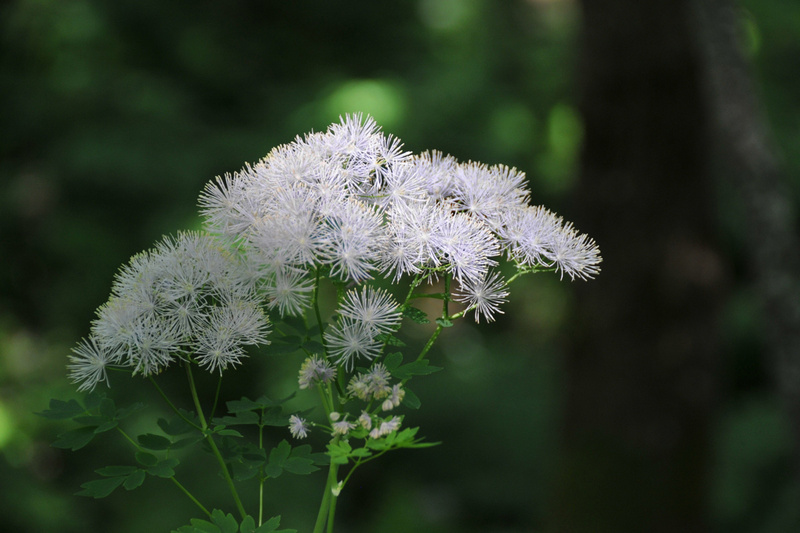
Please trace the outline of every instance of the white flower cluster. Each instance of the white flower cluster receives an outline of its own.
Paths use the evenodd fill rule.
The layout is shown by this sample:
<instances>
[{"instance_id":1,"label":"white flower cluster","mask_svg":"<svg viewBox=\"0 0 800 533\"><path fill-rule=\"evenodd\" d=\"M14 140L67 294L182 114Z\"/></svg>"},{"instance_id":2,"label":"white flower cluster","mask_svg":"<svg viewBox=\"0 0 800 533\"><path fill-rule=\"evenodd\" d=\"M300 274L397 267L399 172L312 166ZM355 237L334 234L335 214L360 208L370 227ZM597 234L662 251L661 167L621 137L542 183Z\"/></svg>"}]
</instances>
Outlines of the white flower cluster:
<instances>
[{"instance_id":1,"label":"white flower cluster","mask_svg":"<svg viewBox=\"0 0 800 533\"><path fill-rule=\"evenodd\" d=\"M243 346L266 342L269 325L261 306L262 302L257 293L252 268L238 256L225 249L215 237L197 232L184 232L173 238L167 237L153 249L134 256L115 278L110 299L98 309L90 337L84 340L74 349L68 366L72 380L80 383L79 390L93 389L100 381L107 381L108 365L131 367L134 373L146 376L156 374L175 361L190 358L209 371L221 370L238 363L245 354Z\"/></svg>"},{"instance_id":2,"label":"white flower cluster","mask_svg":"<svg viewBox=\"0 0 800 533\"><path fill-rule=\"evenodd\" d=\"M400 382L390 386L391 375L383 363L376 363L367 373L360 373L353 377L348 385L347 391L353 397L369 403L374 400L384 400L382 404L382 410L387 411L399 406L405 396L405 392Z\"/></svg>"},{"instance_id":3,"label":"white flower cluster","mask_svg":"<svg viewBox=\"0 0 800 533\"><path fill-rule=\"evenodd\" d=\"M275 149L259 162L208 184L199 201L210 231L236 239L257 253L267 284L271 307L283 314L300 314L309 303L313 285L312 277L318 267L328 268L331 276L357 284L378 275L398 280L404 275L424 275L432 278L445 271L461 286L460 299L475 309L475 317L491 320L507 296L504 281L493 269L503 255L522 268L554 268L564 277L587 279L599 273L600 253L594 242L547 209L530 205L525 175L515 169L472 162L463 163L435 151L416 155L405 152L398 138L383 134L372 118L351 114L322 133L312 133ZM345 322L336 333L341 359L348 360L348 347L359 334Z\"/></svg>"}]
</instances>

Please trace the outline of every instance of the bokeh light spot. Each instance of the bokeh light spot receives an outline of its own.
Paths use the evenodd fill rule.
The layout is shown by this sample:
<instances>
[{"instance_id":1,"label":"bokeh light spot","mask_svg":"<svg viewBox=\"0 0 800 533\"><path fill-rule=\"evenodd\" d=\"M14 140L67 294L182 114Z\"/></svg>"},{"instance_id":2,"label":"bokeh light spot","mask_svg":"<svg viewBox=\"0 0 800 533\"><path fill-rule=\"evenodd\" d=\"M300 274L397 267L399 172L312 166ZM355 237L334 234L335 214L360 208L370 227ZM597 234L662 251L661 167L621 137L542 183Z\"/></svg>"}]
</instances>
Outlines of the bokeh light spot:
<instances>
[{"instance_id":1,"label":"bokeh light spot","mask_svg":"<svg viewBox=\"0 0 800 533\"><path fill-rule=\"evenodd\" d=\"M397 84L384 80L349 80L336 88L325 101L324 111L326 122L337 122L338 117L350 113L362 112L371 115L387 131L391 131L404 116L406 107L403 92Z\"/></svg>"}]
</instances>

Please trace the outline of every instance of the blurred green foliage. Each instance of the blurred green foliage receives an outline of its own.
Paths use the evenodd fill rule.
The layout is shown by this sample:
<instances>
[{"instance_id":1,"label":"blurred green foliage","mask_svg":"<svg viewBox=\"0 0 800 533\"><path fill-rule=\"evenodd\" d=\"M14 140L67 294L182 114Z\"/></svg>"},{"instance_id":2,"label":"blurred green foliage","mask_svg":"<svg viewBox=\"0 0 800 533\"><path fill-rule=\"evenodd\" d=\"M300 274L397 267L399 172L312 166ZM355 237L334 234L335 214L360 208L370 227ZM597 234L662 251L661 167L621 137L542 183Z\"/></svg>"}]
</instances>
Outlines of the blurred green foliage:
<instances>
[{"instance_id":1,"label":"blurred green foliage","mask_svg":"<svg viewBox=\"0 0 800 533\"><path fill-rule=\"evenodd\" d=\"M100 502L72 496L99 466L130 460L124 443L109 439L88 451L64 452L48 446L65 427L33 416L53 397L65 399L76 395L65 377L66 353L87 331L95 308L105 300L117 266L167 233L200 225L195 202L205 181L238 169L299 134L322 129L346 112L365 111L414 151L437 149L460 158L516 166L528 172L535 198L572 219L567 199L575 183L582 128L575 106L575 59L580 16L572 1L404 0L390 2L308 0L304 2L104 0L18 0L0 4L0 423L0 510L5 528L12 531L166 531L187 522L196 511L170 484L147 480L147 491L116 494ZM448 371L423 378L415 390L424 408L410 415L428 440L445 442L430 450L401 452L359 472L341 501L342 531L420 532L529 531L542 527L546 515L562 397L561 339L569 333L570 287L545 275L516 284L505 315L490 328L461 323L443 335L433 359ZM725 323L729 399L721 409L713 499L716 525L727 532L775 531L797 519L797 490L785 469L791 446L778 404L767 388L754 298L738 286ZM746 1L743 16L747 48L757 66L764 102L796 192L800 186L799 71L800 6L790 0ZM287 478L267 490L285 527L310 528L322 483ZM228 391L279 395L289 389L300 361L252 358ZM159 406L159 400L141 383L114 382L114 398ZM721 209L721 228L732 228L728 240L732 257L744 254L733 210ZM207 496L216 491L188 470L185 481Z\"/></svg>"}]
</instances>

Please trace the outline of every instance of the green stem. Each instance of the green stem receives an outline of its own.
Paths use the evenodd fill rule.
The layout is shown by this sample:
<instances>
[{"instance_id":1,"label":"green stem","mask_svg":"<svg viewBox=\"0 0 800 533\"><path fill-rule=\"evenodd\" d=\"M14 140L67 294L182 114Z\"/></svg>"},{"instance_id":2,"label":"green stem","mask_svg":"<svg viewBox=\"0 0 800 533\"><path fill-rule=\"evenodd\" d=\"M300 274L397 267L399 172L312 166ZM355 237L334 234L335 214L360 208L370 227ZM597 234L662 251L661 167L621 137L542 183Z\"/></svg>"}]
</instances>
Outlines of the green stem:
<instances>
[{"instance_id":1,"label":"green stem","mask_svg":"<svg viewBox=\"0 0 800 533\"><path fill-rule=\"evenodd\" d=\"M209 517L211 517L211 513L191 494L189 490L184 487L173 475L169 479L187 496ZM144 452L146 451L123 430L117 426L117 429L123 436L127 440L138 450L136 451Z\"/></svg>"},{"instance_id":2,"label":"green stem","mask_svg":"<svg viewBox=\"0 0 800 533\"><path fill-rule=\"evenodd\" d=\"M313 533L322 533L325 531L332 533L335 513L335 507L338 496L333 493L333 489L338 485L337 474L339 465L331 462L324 492ZM337 435L332 442L338 442L339 438Z\"/></svg>"},{"instance_id":3,"label":"green stem","mask_svg":"<svg viewBox=\"0 0 800 533\"><path fill-rule=\"evenodd\" d=\"M214 402L212 408L211 415L212 420L215 414L218 403L220 397L222 380L222 374L220 374L215 394Z\"/></svg>"},{"instance_id":4,"label":"green stem","mask_svg":"<svg viewBox=\"0 0 800 533\"><path fill-rule=\"evenodd\" d=\"M261 526L263 520L264 488L265 478L262 471L259 481L259 509L258 526ZM259 449L263 450L263 426L259 424Z\"/></svg>"},{"instance_id":5,"label":"green stem","mask_svg":"<svg viewBox=\"0 0 800 533\"><path fill-rule=\"evenodd\" d=\"M314 528L312 533L323 533L328 512L330 501L332 494L326 480L326 484Z\"/></svg>"},{"instance_id":6,"label":"green stem","mask_svg":"<svg viewBox=\"0 0 800 533\"><path fill-rule=\"evenodd\" d=\"M327 523L327 533L333 533L333 529L334 521L335 514L336 504L338 500L338 494L334 494L332 492L330 501L329 505ZM334 482L336 481L334 474Z\"/></svg>"},{"instance_id":7,"label":"green stem","mask_svg":"<svg viewBox=\"0 0 800 533\"><path fill-rule=\"evenodd\" d=\"M312 297L312 302L316 318L320 331L320 335L326 358L328 357L328 349L326 340L324 334L324 325L322 321L319 306L319 289L321 276L319 266L316 270L315 284Z\"/></svg>"},{"instance_id":8,"label":"green stem","mask_svg":"<svg viewBox=\"0 0 800 533\"><path fill-rule=\"evenodd\" d=\"M416 359L418 361L422 360L431 348L441 332L444 329L442 325L437 325L437 327L434 331L426 344L423 348L420 353Z\"/></svg>"},{"instance_id":9,"label":"green stem","mask_svg":"<svg viewBox=\"0 0 800 533\"><path fill-rule=\"evenodd\" d=\"M450 299L450 288L451 278L449 274L445 271L444 278L444 292L442 318L447 319L449 318L448 307Z\"/></svg>"},{"instance_id":10,"label":"green stem","mask_svg":"<svg viewBox=\"0 0 800 533\"><path fill-rule=\"evenodd\" d=\"M198 430L202 431L202 428L194 423L194 421L185 416L171 401L166 395L161 387L160 387L152 376L148 376L151 382L165 401L174 412L181 418L192 426Z\"/></svg>"},{"instance_id":11,"label":"green stem","mask_svg":"<svg viewBox=\"0 0 800 533\"><path fill-rule=\"evenodd\" d=\"M195 503L203 512L206 516L211 517L211 513L207 509L173 476L170 479L185 495L189 497L191 501Z\"/></svg>"},{"instance_id":12,"label":"green stem","mask_svg":"<svg viewBox=\"0 0 800 533\"><path fill-rule=\"evenodd\" d=\"M247 516L227 466L212 436L208 431L208 425L202 410L192 374L190 363L186 361L185 366L192 396L201 424L203 433L211 448L212 452L215 456L221 467L223 476L227 483L241 517L243 519Z\"/></svg>"}]
</instances>

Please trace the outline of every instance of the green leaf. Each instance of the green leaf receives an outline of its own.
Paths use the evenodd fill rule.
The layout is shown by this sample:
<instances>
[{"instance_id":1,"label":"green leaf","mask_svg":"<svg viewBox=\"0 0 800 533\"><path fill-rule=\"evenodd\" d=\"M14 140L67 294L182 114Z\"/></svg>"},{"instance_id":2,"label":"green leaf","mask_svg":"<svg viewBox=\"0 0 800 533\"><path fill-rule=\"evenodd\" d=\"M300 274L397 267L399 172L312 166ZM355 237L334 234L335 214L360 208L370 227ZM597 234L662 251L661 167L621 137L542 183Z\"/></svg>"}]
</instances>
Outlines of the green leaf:
<instances>
[{"instance_id":1,"label":"green leaf","mask_svg":"<svg viewBox=\"0 0 800 533\"><path fill-rule=\"evenodd\" d=\"M73 451L80 449L87 445L93 438L95 436L94 427L89 427L87 426L68 431L58 436L57 440L53 444L54 447L65 449L70 449Z\"/></svg>"},{"instance_id":2,"label":"green leaf","mask_svg":"<svg viewBox=\"0 0 800 533\"><path fill-rule=\"evenodd\" d=\"M278 445L270 451L268 463L265 468L265 474L272 478L276 478L280 476L283 470L283 467L291 452L291 447L286 440L282 440Z\"/></svg>"},{"instance_id":3,"label":"green leaf","mask_svg":"<svg viewBox=\"0 0 800 533\"><path fill-rule=\"evenodd\" d=\"M402 313L403 317L407 318L418 324L425 324L430 322L429 318L425 312L417 308L406 305Z\"/></svg>"},{"instance_id":4,"label":"green leaf","mask_svg":"<svg viewBox=\"0 0 800 533\"><path fill-rule=\"evenodd\" d=\"M77 423L88 426L93 426L97 427L109 421L110 420L106 417L95 415L85 415L83 416L78 416L73 419Z\"/></svg>"},{"instance_id":5,"label":"green leaf","mask_svg":"<svg viewBox=\"0 0 800 533\"><path fill-rule=\"evenodd\" d=\"M118 426L118 420L112 420L102 424L94 429L94 433L97 434L105 432L113 429Z\"/></svg>"},{"instance_id":6,"label":"green leaf","mask_svg":"<svg viewBox=\"0 0 800 533\"><path fill-rule=\"evenodd\" d=\"M102 400L106 397L104 392L94 391L87 394L84 398L84 407L86 411L90 411L96 408L101 404Z\"/></svg>"},{"instance_id":7,"label":"green leaf","mask_svg":"<svg viewBox=\"0 0 800 533\"><path fill-rule=\"evenodd\" d=\"M56 420L61 419L70 419L85 412L84 408L74 399L63 401L55 399L51 399L49 403L49 408L36 414L45 418Z\"/></svg>"},{"instance_id":8,"label":"green leaf","mask_svg":"<svg viewBox=\"0 0 800 533\"><path fill-rule=\"evenodd\" d=\"M398 352L394 352L387 355L384 359L383 363L387 370L394 376L394 370L399 367L402 363L403 357L402 353Z\"/></svg>"},{"instance_id":9,"label":"green leaf","mask_svg":"<svg viewBox=\"0 0 800 533\"><path fill-rule=\"evenodd\" d=\"M281 406L296 396L297 392L292 392L291 394L284 398L277 400L272 400L265 396L259 397L256 401L259 405L265 408L277 407Z\"/></svg>"},{"instance_id":10,"label":"green leaf","mask_svg":"<svg viewBox=\"0 0 800 533\"><path fill-rule=\"evenodd\" d=\"M406 346L406 344L398 338L392 335L387 333L383 333L376 336L375 338L376 340L389 346L400 347Z\"/></svg>"},{"instance_id":11,"label":"green leaf","mask_svg":"<svg viewBox=\"0 0 800 533\"><path fill-rule=\"evenodd\" d=\"M281 515L271 518L267 521L262 524L259 528L254 531L254 533L270 533L276 531L277 527L279 527L280 523Z\"/></svg>"},{"instance_id":12,"label":"green leaf","mask_svg":"<svg viewBox=\"0 0 800 533\"><path fill-rule=\"evenodd\" d=\"M222 430L215 432L222 436L237 437L242 438L243 436L241 433L235 430L231 429L222 429Z\"/></svg>"},{"instance_id":13,"label":"green leaf","mask_svg":"<svg viewBox=\"0 0 800 533\"><path fill-rule=\"evenodd\" d=\"M85 483L80 486L84 489L76 494L76 495L91 497L97 499L105 497L109 495L124 482L125 477L111 477Z\"/></svg>"},{"instance_id":14,"label":"green leaf","mask_svg":"<svg viewBox=\"0 0 800 533\"><path fill-rule=\"evenodd\" d=\"M219 527L205 520L199 519L190 519L190 525L183 526L178 529L176 533L222 533Z\"/></svg>"},{"instance_id":15,"label":"green leaf","mask_svg":"<svg viewBox=\"0 0 800 533\"><path fill-rule=\"evenodd\" d=\"M384 450L390 447L387 443L385 438L380 438L376 439L370 438L365 443L366 447L377 451Z\"/></svg>"},{"instance_id":16,"label":"green leaf","mask_svg":"<svg viewBox=\"0 0 800 533\"><path fill-rule=\"evenodd\" d=\"M283 467L286 471L294 474L303 475L312 473L320 469L313 465L313 460L309 458L297 457L290 457L283 465Z\"/></svg>"},{"instance_id":17,"label":"green leaf","mask_svg":"<svg viewBox=\"0 0 800 533\"><path fill-rule=\"evenodd\" d=\"M286 316L282 319L282 323L288 326L297 333L302 335L308 331L305 322L302 318L289 315L290 316Z\"/></svg>"},{"instance_id":18,"label":"green leaf","mask_svg":"<svg viewBox=\"0 0 800 533\"><path fill-rule=\"evenodd\" d=\"M276 427L287 426L289 423L289 417L284 414L281 407L275 407L265 411L261 417L260 422L262 426L278 426Z\"/></svg>"},{"instance_id":19,"label":"green leaf","mask_svg":"<svg viewBox=\"0 0 800 533\"><path fill-rule=\"evenodd\" d=\"M222 510L215 509L212 513L212 522L219 527L222 533L239 533L239 524L232 514L225 514Z\"/></svg>"},{"instance_id":20,"label":"green leaf","mask_svg":"<svg viewBox=\"0 0 800 533\"><path fill-rule=\"evenodd\" d=\"M441 318L441 317L436 319L436 323L440 326L444 328L448 328L453 326L453 322L450 320L446 318Z\"/></svg>"},{"instance_id":21,"label":"green leaf","mask_svg":"<svg viewBox=\"0 0 800 533\"><path fill-rule=\"evenodd\" d=\"M303 344L302 347L305 351L312 353L320 354L324 353L324 347L321 343L317 341L312 340Z\"/></svg>"},{"instance_id":22,"label":"green leaf","mask_svg":"<svg viewBox=\"0 0 800 533\"><path fill-rule=\"evenodd\" d=\"M235 413L235 416L225 416L218 419L214 419L215 424L216 423L227 425L259 425L260 419L258 413L251 411L243 411Z\"/></svg>"},{"instance_id":23,"label":"green leaf","mask_svg":"<svg viewBox=\"0 0 800 533\"><path fill-rule=\"evenodd\" d=\"M158 462L154 465L147 468L147 473L151 475L163 478L170 478L175 476L174 468L179 464L179 460L175 458L168 458Z\"/></svg>"},{"instance_id":24,"label":"green leaf","mask_svg":"<svg viewBox=\"0 0 800 533\"><path fill-rule=\"evenodd\" d=\"M244 481L254 478L259 471L258 467L253 469L252 464L248 463L235 462L231 464L232 477L236 481Z\"/></svg>"},{"instance_id":25,"label":"green leaf","mask_svg":"<svg viewBox=\"0 0 800 533\"><path fill-rule=\"evenodd\" d=\"M405 380L415 375L427 375L442 370L442 368L430 365L428 359L423 359L421 360L415 361L401 366L390 372L394 378L401 380Z\"/></svg>"},{"instance_id":26,"label":"green leaf","mask_svg":"<svg viewBox=\"0 0 800 533\"><path fill-rule=\"evenodd\" d=\"M237 413L245 411L252 411L263 407L258 403L251 400L244 396L241 400L234 400L226 402L226 405L230 413Z\"/></svg>"},{"instance_id":27,"label":"green leaf","mask_svg":"<svg viewBox=\"0 0 800 533\"><path fill-rule=\"evenodd\" d=\"M144 408L144 404L139 402L138 402L124 408L118 409L114 417L117 421L125 418L129 416L135 412Z\"/></svg>"},{"instance_id":28,"label":"green leaf","mask_svg":"<svg viewBox=\"0 0 800 533\"><path fill-rule=\"evenodd\" d=\"M125 478L123 485L126 490L132 490L141 486L144 481L145 477L145 471L140 469Z\"/></svg>"},{"instance_id":29,"label":"green leaf","mask_svg":"<svg viewBox=\"0 0 800 533\"><path fill-rule=\"evenodd\" d=\"M352 450L351 445L346 441L341 441L337 443L329 443L327 446L331 464L347 464Z\"/></svg>"},{"instance_id":30,"label":"green leaf","mask_svg":"<svg viewBox=\"0 0 800 533\"><path fill-rule=\"evenodd\" d=\"M159 426L165 434L172 436L180 435L191 432L196 429L183 418L177 417L169 421L163 418L159 418L157 422Z\"/></svg>"},{"instance_id":31,"label":"green leaf","mask_svg":"<svg viewBox=\"0 0 800 533\"><path fill-rule=\"evenodd\" d=\"M140 469L135 466L108 466L95 471L102 476L109 477L127 476Z\"/></svg>"},{"instance_id":32,"label":"green leaf","mask_svg":"<svg viewBox=\"0 0 800 533\"><path fill-rule=\"evenodd\" d=\"M275 339L267 348L269 354L281 354L290 353L299 350L303 344L303 340L298 336L287 336L280 339Z\"/></svg>"},{"instance_id":33,"label":"green leaf","mask_svg":"<svg viewBox=\"0 0 800 533\"><path fill-rule=\"evenodd\" d=\"M173 442L170 448L174 450L175 449L179 449L195 443L201 440L204 437L187 437L187 438L177 440L177 441Z\"/></svg>"},{"instance_id":34,"label":"green leaf","mask_svg":"<svg viewBox=\"0 0 800 533\"><path fill-rule=\"evenodd\" d=\"M324 327L327 327L327 323L323 322L321 327L319 323L315 323L306 333L308 338L321 337L321 332Z\"/></svg>"},{"instance_id":35,"label":"green leaf","mask_svg":"<svg viewBox=\"0 0 800 533\"><path fill-rule=\"evenodd\" d=\"M413 391L406 387L404 387L405 395L402 404L412 409L419 409L421 405L421 401L420 400Z\"/></svg>"},{"instance_id":36,"label":"green leaf","mask_svg":"<svg viewBox=\"0 0 800 533\"><path fill-rule=\"evenodd\" d=\"M99 414L104 417L108 419L112 419L116 413L116 409L114 401L111 399L106 397L101 400L99 407Z\"/></svg>"},{"instance_id":37,"label":"green leaf","mask_svg":"<svg viewBox=\"0 0 800 533\"><path fill-rule=\"evenodd\" d=\"M135 455L137 461L144 466L148 467L152 467L158 463L158 459L155 455L148 452L138 451Z\"/></svg>"},{"instance_id":38,"label":"green leaf","mask_svg":"<svg viewBox=\"0 0 800 533\"><path fill-rule=\"evenodd\" d=\"M240 529L240 533L254 533L256 526L254 518L248 515L244 519L241 524Z\"/></svg>"},{"instance_id":39,"label":"green leaf","mask_svg":"<svg viewBox=\"0 0 800 533\"><path fill-rule=\"evenodd\" d=\"M138 435L137 439L140 445L144 448L151 450L167 450L172 444L170 440L162 435L151 434Z\"/></svg>"}]
</instances>

